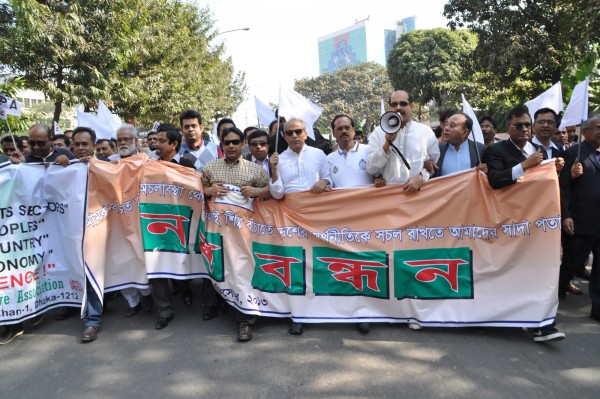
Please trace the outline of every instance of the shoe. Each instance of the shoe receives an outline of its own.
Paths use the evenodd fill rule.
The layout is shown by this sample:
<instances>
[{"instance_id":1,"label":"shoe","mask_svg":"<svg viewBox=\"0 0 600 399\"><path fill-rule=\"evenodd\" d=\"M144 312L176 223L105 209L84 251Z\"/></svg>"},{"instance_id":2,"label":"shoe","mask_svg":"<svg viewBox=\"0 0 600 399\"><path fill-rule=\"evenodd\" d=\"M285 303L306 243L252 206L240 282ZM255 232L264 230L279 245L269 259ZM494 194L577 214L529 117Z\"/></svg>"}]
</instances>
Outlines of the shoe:
<instances>
[{"instance_id":1,"label":"shoe","mask_svg":"<svg viewBox=\"0 0 600 399\"><path fill-rule=\"evenodd\" d=\"M294 335L301 335L303 332L303 327L301 323L294 322L292 321L288 330L288 333Z\"/></svg>"},{"instance_id":2,"label":"shoe","mask_svg":"<svg viewBox=\"0 0 600 399\"><path fill-rule=\"evenodd\" d=\"M560 341L565 339L565 334L561 332L557 329L553 327L554 328L538 329L533 330L533 342L541 342Z\"/></svg>"},{"instance_id":3,"label":"shoe","mask_svg":"<svg viewBox=\"0 0 600 399\"><path fill-rule=\"evenodd\" d=\"M151 295L147 295L149 296L142 296L141 298L141 302L143 310L147 313L151 313L152 312L153 304L153 300Z\"/></svg>"},{"instance_id":4,"label":"shoe","mask_svg":"<svg viewBox=\"0 0 600 399\"><path fill-rule=\"evenodd\" d=\"M248 322L240 322L238 331L237 340L241 342L245 342L251 340L253 336L252 329L252 325L247 323Z\"/></svg>"},{"instance_id":5,"label":"shoe","mask_svg":"<svg viewBox=\"0 0 600 399\"><path fill-rule=\"evenodd\" d=\"M158 330L165 328L173 318L172 314L171 316L167 317L159 317L155 324L155 329Z\"/></svg>"},{"instance_id":6,"label":"shoe","mask_svg":"<svg viewBox=\"0 0 600 399\"><path fill-rule=\"evenodd\" d=\"M133 307L129 307L127 311L126 312L125 317L132 317L136 315L142 308L142 304L140 303L137 304L137 305Z\"/></svg>"},{"instance_id":7,"label":"shoe","mask_svg":"<svg viewBox=\"0 0 600 399\"><path fill-rule=\"evenodd\" d=\"M59 313L55 318L55 320L60 321L65 320L71 317L75 312L75 308L69 307L63 307Z\"/></svg>"},{"instance_id":8,"label":"shoe","mask_svg":"<svg viewBox=\"0 0 600 399\"><path fill-rule=\"evenodd\" d=\"M31 319L31 321L30 325L32 326L36 326L40 324L44 321L45 316L43 314L41 315L35 316L35 317Z\"/></svg>"},{"instance_id":9,"label":"shoe","mask_svg":"<svg viewBox=\"0 0 600 399\"><path fill-rule=\"evenodd\" d=\"M84 329L81 340L83 343L91 342L97 339L99 332L99 327L93 326L88 326Z\"/></svg>"},{"instance_id":10,"label":"shoe","mask_svg":"<svg viewBox=\"0 0 600 399\"><path fill-rule=\"evenodd\" d=\"M574 276L583 280L589 281L591 277L591 275L589 271L588 271L586 267L583 268L574 273Z\"/></svg>"},{"instance_id":11,"label":"shoe","mask_svg":"<svg viewBox=\"0 0 600 399\"><path fill-rule=\"evenodd\" d=\"M416 323L409 323L409 329L414 330L420 330L424 328L420 325Z\"/></svg>"},{"instance_id":12,"label":"shoe","mask_svg":"<svg viewBox=\"0 0 600 399\"><path fill-rule=\"evenodd\" d=\"M583 291L572 282L570 282L567 286L566 290L570 293L576 295L582 295L583 293Z\"/></svg>"},{"instance_id":13,"label":"shoe","mask_svg":"<svg viewBox=\"0 0 600 399\"><path fill-rule=\"evenodd\" d=\"M217 314L217 309L215 305L205 305L203 310L202 319L206 321L215 318Z\"/></svg>"},{"instance_id":14,"label":"shoe","mask_svg":"<svg viewBox=\"0 0 600 399\"><path fill-rule=\"evenodd\" d=\"M18 323L20 324L7 326L5 332L0 338L0 345L4 345L9 343L15 338L19 336L24 334L24 331L23 327L21 323Z\"/></svg>"},{"instance_id":15,"label":"shoe","mask_svg":"<svg viewBox=\"0 0 600 399\"><path fill-rule=\"evenodd\" d=\"M189 292L183 292L182 295L182 300L186 308L190 308L192 305L193 299L193 295L191 291L187 291Z\"/></svg>"},{"instance_id":16,"label":"shoe","mask_svg":"<svg viewBox=\"0 0 600 399\"><path fill-rule=\"evenodd\" d=\"M596 313L591 313L590 316L592 319L598 322L600 322L600 314Z\"/></svg>"},{"instance_id":17,"label":"shoe","mask_svg":"<svg viewBox=\"0 0 600 399\"><path fill-rule=\"evenodd\" d=\"M358 332L363 333L368 333L370 329L370 324L368 323L358 323L356 326Z\"/></svg>"}]
</instances>

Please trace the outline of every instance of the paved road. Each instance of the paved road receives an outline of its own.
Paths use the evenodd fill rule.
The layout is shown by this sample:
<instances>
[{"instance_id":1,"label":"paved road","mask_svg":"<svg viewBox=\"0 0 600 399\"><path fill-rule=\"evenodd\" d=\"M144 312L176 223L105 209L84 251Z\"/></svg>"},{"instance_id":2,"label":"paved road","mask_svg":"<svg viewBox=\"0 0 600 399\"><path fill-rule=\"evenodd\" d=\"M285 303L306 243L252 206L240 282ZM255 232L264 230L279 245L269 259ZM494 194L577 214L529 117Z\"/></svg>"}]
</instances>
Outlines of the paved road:
<instances>
[{"instance_id":1,"label":"paved road","mask_svg":"<svg viewBox=\"0 0 600 399\"><path fill-rule=\"evenodd\" d=\"M51 310L42 326L26 327L26 334L0 348L0 398L238 398L554 398L600 398L600 324L589 319L590 297L569 295L559 306L558 325L567 335L566 341L536 345L519 329L497 328L429 328L419 331L409 330L406 325L373 325L370 334L362 335L349 324L307 325L303 336L290 336L287 332L287 320L261 319L256 327L254 339L247 343L237 343L234 312L230 312L211 321L201 321L201 305L196 301L188 311L177 297L173 297L177 316L165 330L154 331L155 314L141 313L130 319L123 317L126 307L123 297L111 302L98 340L88 344L80 344L81 322L76 317L59 322L52 319L57 312ZM199 285L194 284L195 298L200 298ZM587 294L587 283L580 285Z\"/></svg>"}]
</instances>

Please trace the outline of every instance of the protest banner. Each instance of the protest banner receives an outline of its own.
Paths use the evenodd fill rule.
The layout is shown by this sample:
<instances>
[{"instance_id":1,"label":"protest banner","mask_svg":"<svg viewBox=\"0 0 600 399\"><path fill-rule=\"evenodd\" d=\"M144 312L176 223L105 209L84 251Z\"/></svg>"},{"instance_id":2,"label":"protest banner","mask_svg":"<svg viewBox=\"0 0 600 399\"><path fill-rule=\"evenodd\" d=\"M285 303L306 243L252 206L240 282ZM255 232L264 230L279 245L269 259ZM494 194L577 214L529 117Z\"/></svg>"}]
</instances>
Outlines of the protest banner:
<instances>
[{"instance_id":1,"label":"protest banner","mask_svg":"<svg viewBox=\"0 0 600 399\"><path fill-rule=\"evenodd\" d=\"M82 164L74 164L66 167L55 165L50 166L26 164L0 166L0 325L17 323L59 306L80 306L84 295L83 264L82 250L87 179L87 167Z\"/></svg>"},{"instance_id":2,"label":"protest banner","mask_svg":"<svg viewBox=\"0 0 600 399\"><path fill-rule=\"evenodd\" d=\"M147 287L149 277L187 278L210 277L227 302L244 312L265 316L290 317L302 322L418 322L427 326L516 326L537 327L552 323L557 309L557 285L560 256L560 220L557 178L553 163L530 169L516 184L501 190L491 190L485 175L474 170L428 181L418 193L405 193L400 186L338 190L316 195L306 191L287 195L284 200L254 201L253 209L210 201L204 204L198 173L188 168L148 159L144 154L114 164L91 162L85 249L87 269L99 293L130 286Z\"/></svg>"}]
</instances>

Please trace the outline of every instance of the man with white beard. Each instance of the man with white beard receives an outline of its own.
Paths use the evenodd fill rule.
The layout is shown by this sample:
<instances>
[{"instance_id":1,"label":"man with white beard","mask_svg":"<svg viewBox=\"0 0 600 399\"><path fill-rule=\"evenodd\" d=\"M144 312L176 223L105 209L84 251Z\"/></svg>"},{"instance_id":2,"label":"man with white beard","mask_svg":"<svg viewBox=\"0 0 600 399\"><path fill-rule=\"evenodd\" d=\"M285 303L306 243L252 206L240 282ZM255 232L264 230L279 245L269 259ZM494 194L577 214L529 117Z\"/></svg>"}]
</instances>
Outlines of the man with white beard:
<instances>
[{"instance_id":1,"label":"man with white beard","mask_svg":"<svg viewBox=\"0 0 600 399\"><path fill-rule=\"evenodd\" d=\"M138 148L138 133L136 128L130 124L124 124L116 130L117 144L117 154L110 155L109 160L116 161L130 157L139 153ZM153 307L150 288L141 289L133 288L126 288L121 290L121 294L124 296L128 303L129 307L124 317L131 317L138 313L142 307L147 312L151 312ZM141 302L140 299L140 292L141 294Z\"/></svg>"},{"instance_id":2,"label":"man with white beard","mask_svg":"<svg viewBox=\"0 0 600 399\"><path fill-rule=\"evenodd\" d=\"M138 146L138 134L137 129L132 125L128 124L124 124L118 128L116 132L117 142L117 153L108 157L112 161L120 160L139 153L137 148Z\"/></svg>"}]
</instances>

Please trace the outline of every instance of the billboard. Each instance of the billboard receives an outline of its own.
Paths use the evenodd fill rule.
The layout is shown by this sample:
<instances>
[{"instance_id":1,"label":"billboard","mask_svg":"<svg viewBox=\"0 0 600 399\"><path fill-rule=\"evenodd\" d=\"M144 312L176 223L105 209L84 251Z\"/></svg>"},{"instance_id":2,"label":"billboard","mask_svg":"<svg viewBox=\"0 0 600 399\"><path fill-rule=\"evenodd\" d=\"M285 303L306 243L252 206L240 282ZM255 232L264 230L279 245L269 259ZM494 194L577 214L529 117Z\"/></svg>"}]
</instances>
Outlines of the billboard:
<instances>
[{"instance_id":1,"label":"billboard","mask_svg":"<svg viewBox=\"0 0 600 399\"><path fill-rule=\"evenodd\" d=\"M318 43L319 53L319 74L330 73L342 68L358 64L367 61L367 31L364 23L360 23L340 31L319 39Z\"/></svg>"}]
</instances>

